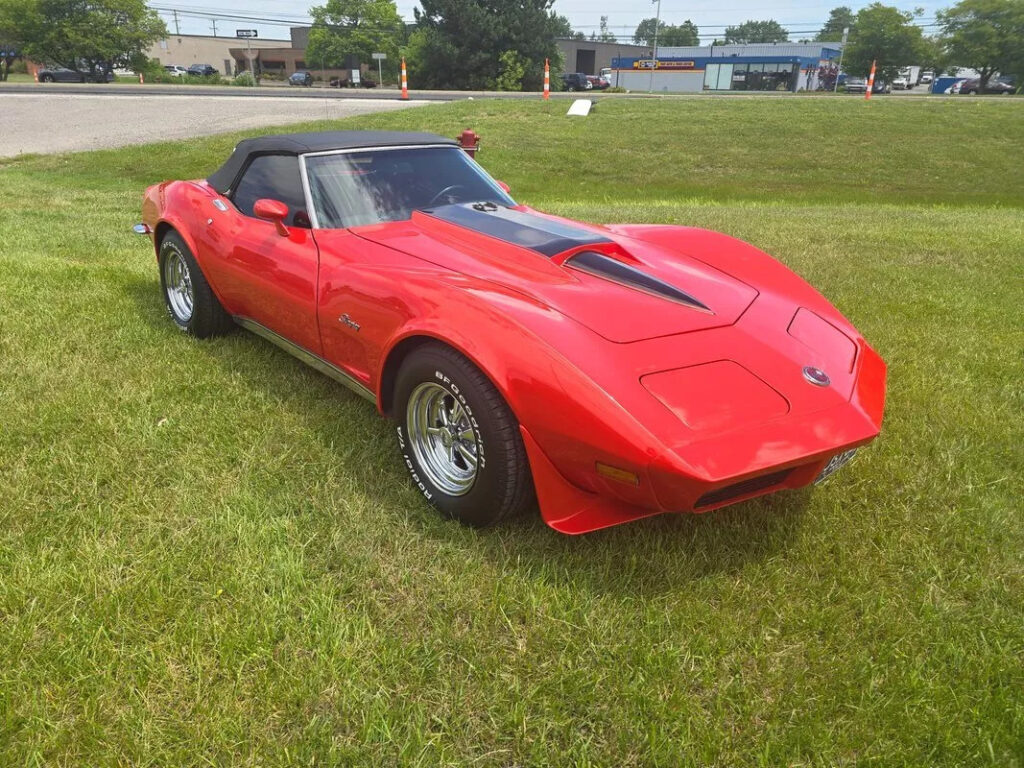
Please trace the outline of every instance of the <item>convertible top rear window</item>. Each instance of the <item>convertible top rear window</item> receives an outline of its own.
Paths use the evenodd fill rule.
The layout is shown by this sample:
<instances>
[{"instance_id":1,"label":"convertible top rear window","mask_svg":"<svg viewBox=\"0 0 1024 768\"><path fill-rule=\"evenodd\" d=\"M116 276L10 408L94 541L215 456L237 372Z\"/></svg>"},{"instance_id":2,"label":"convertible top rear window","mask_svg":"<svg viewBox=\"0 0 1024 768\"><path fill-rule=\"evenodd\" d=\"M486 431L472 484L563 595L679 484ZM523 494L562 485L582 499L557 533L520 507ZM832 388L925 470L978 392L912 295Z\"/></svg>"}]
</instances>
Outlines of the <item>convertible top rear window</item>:
<instances>
[{"instance_id":1,"label":"convertible top rear window","mask_svg":"<svg viewBox=\"0 0 1024 768\"><path fill-rule=\"evenodd\" d=\"M360 226L408 219L413 211L460 202L489 202L506 207L515 205L514 201L472 160L460 148L445 146L425 146L408 148L311 155L305 157L307 175L318 227L332 229Z\"/></svg>"}]
</instances>

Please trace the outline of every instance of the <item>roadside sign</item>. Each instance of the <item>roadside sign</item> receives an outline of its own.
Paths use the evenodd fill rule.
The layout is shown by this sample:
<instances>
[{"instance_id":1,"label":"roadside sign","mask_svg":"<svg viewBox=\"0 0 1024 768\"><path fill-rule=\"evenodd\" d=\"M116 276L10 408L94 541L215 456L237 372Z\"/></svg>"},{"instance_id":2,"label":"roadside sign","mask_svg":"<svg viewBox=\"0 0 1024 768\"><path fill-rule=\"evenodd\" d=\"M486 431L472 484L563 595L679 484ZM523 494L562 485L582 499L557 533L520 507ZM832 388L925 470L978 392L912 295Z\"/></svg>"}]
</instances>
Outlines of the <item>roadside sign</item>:
<instances>
[{"instance_id":1,"label":"roadside sign","mask_svg":"<svg viewBox=\"0 0 1024 768\"><path fill-rule=\"evenodd\" d=\"M351 81L354 86L359 86L361 81L360 80L360 69L351 69Z\"/></svg>"},{"instance_id":2,"label":"roadside sign","mask_svg":"<svg viewBox=\"0 0 1024 768\"><path fill-rule=\"evenodd\" d=\"M384 53L372 53L371 55L373 60L386 60L388 56Z\"/></svg>"},{"instance_id":3,"label":"roadside sign","mask_svg":"<svg viewBox=\"0 0 1024 768\"><path fill-rule=\"evenodd\" d=\"M254 38L258 37L258 31L254 29L236 29L236 38Z\"/></svg>"}]
</instances>

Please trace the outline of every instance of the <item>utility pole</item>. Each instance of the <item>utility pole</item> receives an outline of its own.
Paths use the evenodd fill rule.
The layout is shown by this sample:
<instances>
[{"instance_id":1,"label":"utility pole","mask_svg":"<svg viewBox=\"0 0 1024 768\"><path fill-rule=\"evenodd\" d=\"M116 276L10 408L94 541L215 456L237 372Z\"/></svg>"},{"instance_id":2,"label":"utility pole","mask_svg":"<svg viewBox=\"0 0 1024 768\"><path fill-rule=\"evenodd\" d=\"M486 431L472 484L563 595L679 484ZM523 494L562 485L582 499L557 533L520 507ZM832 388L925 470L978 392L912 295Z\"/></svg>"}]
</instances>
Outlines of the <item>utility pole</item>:
<instances>
[{"instance_id":1,"label":"utility pole","mask_svg":"<svg viewBox=\"0 0 1024 768\"><path fill-rule=\"evenodd\" d=\"M214 38L215 37L217 36L217 23L215 19L214 18L211 22L212 30Z\"/></svg>"},{"instance_id":2,"label":"utility pole","mask_svg":"<svg viewBox=\"0 0 1024 768\"><path fill-rule=\"evenodd\" d=\"M653 50L653 59L651 63L651 71L649 83L649 92L653 92L653 80L657 63L657 57L658 51L657 47L658 29L660 25L660 6L661 0L652 0L652 3L657 3L656 22L654 31Z\"/></svg>"},{"instance_id":3,"label":"utility pole","mask_svg":"<svg viewBox=\"0 0 1024 768\"><path fill-rule=\"evenodd\" d=\"M178 10L172 10L173 17L175 28L175 32L176 36L180 35L180 31L178 15Z\"/></svg>"},{"instance_id":4,"label":"utility pole","mask_svg":"<svg viewBox=\"0 0 1024 768\"><path fill-rule=\"evenodd\" d=\"M845 27L843 31L841 53L840 51L840 56L833 92L836 93L838 87L839 75L842 70L842 63L846 45L848 39L849 27Z\"/></svg>"}]
</instances>

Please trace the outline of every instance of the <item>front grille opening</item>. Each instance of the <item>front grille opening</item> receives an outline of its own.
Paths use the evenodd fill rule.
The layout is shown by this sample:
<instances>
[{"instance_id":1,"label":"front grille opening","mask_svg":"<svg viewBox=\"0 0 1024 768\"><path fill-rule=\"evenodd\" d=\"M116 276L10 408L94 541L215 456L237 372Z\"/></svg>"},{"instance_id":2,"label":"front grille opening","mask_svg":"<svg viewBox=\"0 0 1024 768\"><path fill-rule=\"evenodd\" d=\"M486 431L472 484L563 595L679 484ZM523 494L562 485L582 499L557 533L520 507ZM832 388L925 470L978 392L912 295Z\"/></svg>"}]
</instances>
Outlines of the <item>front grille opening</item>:
<instances>
[{"instance_id":1,"label":"front grille opening","mask_svg":"<svg viewBox=\"0 0 1024 768\"><path fill-rule=\"evenodd\" d=\"M767 489L780 484L789 476L791 470L787 469L751 478L707 493L700 497L695 506L696 508L717 505L727 501Z\"/></svg>"}]
</instances>

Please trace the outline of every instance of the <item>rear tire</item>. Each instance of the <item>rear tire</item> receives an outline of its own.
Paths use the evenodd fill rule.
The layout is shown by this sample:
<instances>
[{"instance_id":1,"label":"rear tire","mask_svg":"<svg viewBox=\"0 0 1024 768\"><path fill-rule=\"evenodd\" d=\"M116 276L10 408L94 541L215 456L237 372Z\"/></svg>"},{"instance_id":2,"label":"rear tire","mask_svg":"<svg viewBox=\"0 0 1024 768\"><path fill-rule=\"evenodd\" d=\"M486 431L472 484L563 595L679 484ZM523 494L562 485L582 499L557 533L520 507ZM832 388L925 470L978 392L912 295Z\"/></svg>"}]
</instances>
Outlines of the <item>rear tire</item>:
<instances>
[{"instance_id":1,"label":"rear tire","mask_svg":"<svg viewBox=\"0 0 1024 768\"><path fill-rule=\"evenodd\" d=\"M532 502L534 495L528 462L517 421L498 391L486 376L460 353L439 343L430 343L417 349L403 362L396 379L394 404L399 446L413 481L429 502L446 515L468 525L479 527L489 526L523 512Z\"/></svg>"},{"instance_id":2,"label":"rear tire","mask_svg":"<svg viewBox=\"0 0 1024 768\"><path fill-rule=\"evenodd\" d=\"M226 333L235 328L231 318L225 311L211 289L194 256L179 234L172 230L167 233L160 242L158 260L161 287L167 311L172 321L182 331L198 338L205 338Z\"/></svg>"},{"instance_id":3,"label":"rear tire","mask_svg":"<svg viewBox=\"0 0 1024 768\"><path fill-rule=\"evenodd\" d=\"M40 82L46 83L50 82L54 82L54 77L51 75L47 74L40 77Z\"/></svg>"}]
</instances>

